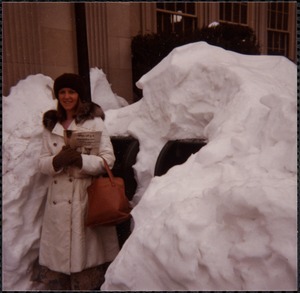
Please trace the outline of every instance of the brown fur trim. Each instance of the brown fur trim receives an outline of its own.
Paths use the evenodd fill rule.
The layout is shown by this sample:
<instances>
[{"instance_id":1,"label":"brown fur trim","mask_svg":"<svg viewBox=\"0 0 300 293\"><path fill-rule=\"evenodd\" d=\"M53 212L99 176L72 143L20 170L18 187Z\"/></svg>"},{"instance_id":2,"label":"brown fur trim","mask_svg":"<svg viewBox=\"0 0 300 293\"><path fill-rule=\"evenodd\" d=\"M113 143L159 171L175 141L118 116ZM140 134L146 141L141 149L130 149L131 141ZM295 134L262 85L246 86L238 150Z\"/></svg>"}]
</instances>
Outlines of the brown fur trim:
<instances>
[{"instance_id":1,"label":"brown fur trim","mask_svg":"<svg viewBox=\"0 0 300 293\"><path fill-rule=\"evenodd\" d=\"M52 131L54 127L58 121L58 119L57 110L50 110L46 112L45 112L43 116L43 123L44 127L50 131Z\"/></svg>"},{"instance_id":2,"label":"brown fur trim","mask_svg":"<svg viewBox=\"0 0 300 293\"><path fill-rule=\"evenodd\" d=\"M81 103L80 108L79 108L75 118L76 123L81 123L87 120L92 119L95 117L101 117L104 121L105 117L104 113L101 107L97 104L93 102L83 102L85 103Z\"/></svg>"},{"instance_id":3,"label":"brown fur trim","mask_svg":"<svg viewBox=\"0 0 300 293\"><path fill-rule=\"evenodd\" d=\"M76 124L81 123L85 121L90 119L94 119L95 117L99 117L103 119L104 120L105 119L105 115L101 107L97 104L93 102L86 102L82 104L75 118L75 120ZM43 116L43 123L44 127L50 131L52 131L58 121L59 121L58 114L57 110L50 110L46 112L45 112Z\"/></svg>"}]
</instances>

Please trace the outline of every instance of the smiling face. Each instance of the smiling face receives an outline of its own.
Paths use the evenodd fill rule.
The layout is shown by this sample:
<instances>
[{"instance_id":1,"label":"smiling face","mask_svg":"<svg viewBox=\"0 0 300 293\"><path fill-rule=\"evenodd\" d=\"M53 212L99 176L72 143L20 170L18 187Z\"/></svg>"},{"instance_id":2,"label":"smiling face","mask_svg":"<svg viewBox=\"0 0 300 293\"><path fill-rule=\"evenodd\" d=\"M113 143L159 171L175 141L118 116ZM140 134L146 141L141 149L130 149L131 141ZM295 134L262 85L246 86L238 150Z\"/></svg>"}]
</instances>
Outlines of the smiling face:
<instances>
[{"instance_id":1,"label":"smiling face","mask_svg":"<svg viewBox=\"0 0 300 293\"><path fill-rule=\"evenodd\" d=\"M67 116L71 114L71 115L75 113L77 106L79 98L79 97L78 93L74 90L70 88L61 88L58 93L58 97L59 101L62 106L66 111L67 112Z\"/></svg>"}]
</instances>

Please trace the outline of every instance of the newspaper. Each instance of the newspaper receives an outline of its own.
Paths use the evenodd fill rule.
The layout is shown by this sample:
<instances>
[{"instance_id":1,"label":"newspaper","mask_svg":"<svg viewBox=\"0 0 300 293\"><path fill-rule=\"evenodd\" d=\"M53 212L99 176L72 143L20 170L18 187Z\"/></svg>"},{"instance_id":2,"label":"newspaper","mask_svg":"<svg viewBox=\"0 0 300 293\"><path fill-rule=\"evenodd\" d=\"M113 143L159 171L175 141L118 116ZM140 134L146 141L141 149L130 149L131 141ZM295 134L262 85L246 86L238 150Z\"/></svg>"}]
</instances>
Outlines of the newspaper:
<instances>
[{"instance_id":1,"label":"newspaper","mask_svg":"<svg viewBox=\"0 0 300 293\"><path fill-rule=\"evenodd\" d=\"M101 138L102 131L80 131L68 130L64 130L64 138L65 144L70 146L71 148L75 149L83 154L92 154L97 155L99 151L99 147Z\"/></svg>"}]
</instances>

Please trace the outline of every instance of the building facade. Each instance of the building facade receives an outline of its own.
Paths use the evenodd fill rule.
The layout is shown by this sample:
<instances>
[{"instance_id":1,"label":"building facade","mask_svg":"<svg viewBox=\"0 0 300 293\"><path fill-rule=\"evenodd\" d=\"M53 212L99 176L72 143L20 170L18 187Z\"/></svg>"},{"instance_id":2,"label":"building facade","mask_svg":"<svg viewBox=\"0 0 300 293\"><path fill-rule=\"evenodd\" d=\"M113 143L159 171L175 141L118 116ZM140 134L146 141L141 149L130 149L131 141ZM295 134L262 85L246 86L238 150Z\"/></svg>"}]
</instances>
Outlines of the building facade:
<instances>
[{"instance_id":1,"label":"building facade","mask_svg":"<svg viewBox=\"0 0 300 293\"><path fill-rule=\"evenodd\" d=\"M85 7L88 53L88 60L90 68L95 67L102 69L116 94L123 97L130 103L134 101L132 89L131 48L131 39L138 34L147 34L163 32L183 32L206 26L214 22L227 22L250 26L255 31L260 48L262 54L277 55L283 55L296 63L296 20L297 1L276 2L243 2L85 2ZM41 73L54 79L59 75L65 72L78 72L78 61L75 24L76 16L73 3L67 2L2 2L3 51L2 74L2 88L4 96L8 95L10 88L29 75Z\"/></svg>"}]
</instances>

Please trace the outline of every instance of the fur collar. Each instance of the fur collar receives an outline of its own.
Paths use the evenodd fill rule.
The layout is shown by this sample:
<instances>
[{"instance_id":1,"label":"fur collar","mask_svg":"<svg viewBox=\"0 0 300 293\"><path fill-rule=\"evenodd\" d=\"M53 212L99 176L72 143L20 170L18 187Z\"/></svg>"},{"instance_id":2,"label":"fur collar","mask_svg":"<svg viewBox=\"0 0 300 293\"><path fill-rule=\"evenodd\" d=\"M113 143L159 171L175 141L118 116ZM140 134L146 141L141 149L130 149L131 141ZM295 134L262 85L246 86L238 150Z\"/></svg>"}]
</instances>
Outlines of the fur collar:
<instances>
[{"instance_id":1,"label":"fur collar","mask_svg":"<svg viewBox=\"0 0 300 293\"><path fill-rule=\"evenodd\" d=\"M91 102L87 102L85 103L84 103L82 108L81 110L75 118L75 122L78 124L90 119L94 119L96 117L100 117L104 120L105 116L103 111L101 107L95 103ZM50 110L46 112L45 112L43 116L43 123L44 127L50 131L52 131L58 121L58 114L57 110Z\"/></svg>"}]
</instances>

